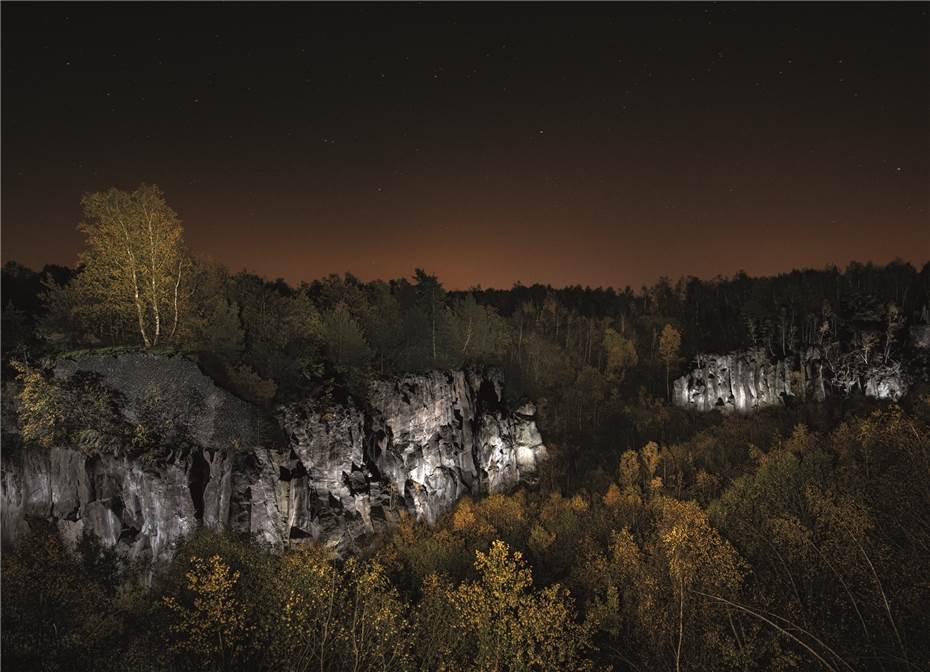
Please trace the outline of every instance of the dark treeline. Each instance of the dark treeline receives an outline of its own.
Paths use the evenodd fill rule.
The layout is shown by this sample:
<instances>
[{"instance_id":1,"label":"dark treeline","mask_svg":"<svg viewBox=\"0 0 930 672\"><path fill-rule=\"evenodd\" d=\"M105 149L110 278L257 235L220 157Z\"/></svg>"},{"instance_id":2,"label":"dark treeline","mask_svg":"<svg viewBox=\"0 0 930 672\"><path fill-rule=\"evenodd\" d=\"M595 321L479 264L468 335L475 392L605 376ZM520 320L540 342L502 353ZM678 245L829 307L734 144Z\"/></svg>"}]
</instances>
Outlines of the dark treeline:
<instances>
[{"instance_id":1,"label":"dark treeline","mask_svg":"<svg viewBox=\"0 0 930 672\"><path fill-rule=\"evenodd\" d=\"M930 263L919 270L899 261L882 266L852 264L846 269L805 270L764 278L682 279L673 284L665 278L641 291L518 285L509 290L445 291L438 277L419 270L410 278L365 283L350 275L328 277L296 287L244 272L232 274L220 265L192 260L185 277L177 332L161 344L197 355L205 371L241 396L261 405L303 394L352 394L363 401L368 379L405 372L490 364L504 368L512 400L528 397L538 402L547 438L561 445L617 451L655 440L674 440L684 431L668 420L665 404L670 382L697 353L761 347L774 359L787 356L803 346L828 342L853 344L868 334L896 349L905 346L907 325L928 323ZM90 300L80 272L54 266L37 273L11 262L3 268L3 353L38 362L44 356L85 348L142 345L135 318L122 299L108 303Z\"/></svg>"},{"instance_id":2,"label":"dark treeline","mask_svg":"<svg viewBox=\"0 0 930 672\"><path fill-rule=\"evenodd\" d=\"M689 356L698 352L727 351L765 343L774 356L784 353L780 339L774 339L784 320L797 331L793 339L785 342L788 349L801 343L803 323L816 319L826 307L843 314L851 327L853 322L881 322L887 305L894 304L910 319L926 321L927 293L930 288L930 265L926 264L919 270L907 263L896 261L883 266L852 263L844 271L837 268L797 270L771 277L751 277L742 272L733 277L718 277L707 281L692 277L679 279L675 282L663 277L653 286L634 291L628 286L623 291L578 286L556 289L546 285L516 286L509 290L477 289L471 291L481 303L494 306L501 314L510 317L527 305L543 307L549 299L584 318L610 318L634 326L641 337L669 322L683 330L683 354Z\"/></svg>"}]
</instances>

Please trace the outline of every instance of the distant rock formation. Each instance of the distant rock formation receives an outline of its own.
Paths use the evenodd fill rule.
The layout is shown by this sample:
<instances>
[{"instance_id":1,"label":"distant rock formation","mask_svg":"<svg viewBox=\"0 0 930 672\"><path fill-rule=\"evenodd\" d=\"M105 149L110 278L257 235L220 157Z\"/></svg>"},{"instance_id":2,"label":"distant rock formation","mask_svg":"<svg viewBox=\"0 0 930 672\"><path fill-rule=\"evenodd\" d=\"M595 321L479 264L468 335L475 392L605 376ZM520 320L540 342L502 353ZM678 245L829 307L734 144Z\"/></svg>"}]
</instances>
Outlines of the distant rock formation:
<instances>
[{"instance_id":1,"label":"distant rock formation","mask_svg":"<svg viewBox=\"0 0 930 672\"><path fill-rule=\"evenodd\" d=\"M54 370L54 380L66 381L77 374L94 376L109 392L128 431L117 438L98 436L95 445L40 447L22 445L13 416L6 415L0 496L3 544L15 543L36 517L54 523L66 538L75 539L87 528L125 557L155 563L170 560L180 540L201 527L245 532L277 549L307 539L321 540L342 554L365 546L406 511L418 519L432 523L464 494L478 495L507 489L533 478L547 452L535 422L535 408L529 403L510 413L504 404L501 375L496 372L434 372L372 383L368 408L306 400L281 406L276 413L280 427L264 428L262 411L215 385L193 362L181 356L166 357L139 353L85 355L59 361ZM151 421L153 404L164 450L141 452L125 437Z\"/></svg>"},{"instance_id":2,"label":"distant rock formation","mask_svg":"<svg viewBox=\"0 0 930 672\"><path fill-rule=\"evenodd\" d=\"M695 358L691 372L674 380L672 401L675 406L699 411L750 412L766 407L789 403L798 399L824 400L829 394L838 393L848 394L859 391L872 398L897 400L908 391L908 379L899 363L856 362L854 357L835 358L841 365L825 356L818 348L809 347L791 357L772 361L762 350L742 351L725 354L702 354Z\"/></svg>"},{"instance_id":3,"label":"distant rock formation","mask_svg":"<svg viewBox=\"0 0 930 672\"><path fill-rule=\"evenodd\" d=\"M694 368L690 373L675 380L673 388L673 401L675 405L700 411L720 410L725 412L734 410L746 412L781 403L783 395L792 395L791 376L792 370L786 361L771 362L760 352L746 352L721 355L701 355L696 358Z\"/></svg>"}]
</instances>

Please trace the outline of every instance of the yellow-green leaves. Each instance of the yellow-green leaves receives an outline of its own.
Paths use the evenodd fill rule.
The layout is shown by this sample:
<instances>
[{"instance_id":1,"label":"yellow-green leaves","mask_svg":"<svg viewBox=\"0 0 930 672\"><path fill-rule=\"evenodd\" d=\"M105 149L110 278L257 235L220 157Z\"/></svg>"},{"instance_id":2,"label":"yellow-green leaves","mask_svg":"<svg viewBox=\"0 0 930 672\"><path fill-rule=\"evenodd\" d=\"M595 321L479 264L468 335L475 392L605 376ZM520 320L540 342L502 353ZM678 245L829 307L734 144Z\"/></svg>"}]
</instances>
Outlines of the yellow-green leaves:
<instances>
[{"instance_id":1,"label":"yellow-green leaves","mask_svg":"<svg viewBox=\"0 0 930 672\"><path fill-rule=\"evenodd\" d=\"M441 577L433 576L424 583L425 594L418 614L418 631L421 645L433 655L425 662L429 669L483 671L554 671L587 669L589 664L582 655L590 646L590 628L576 622L573 601L566 590L556 584L537 592L533 591L532 574L520 551L513 551L501 540L492 543L488 552L477 551L474 565L478 578L455 586ZM434 626L434 618L443 624L442 631Z\"/></svg>"},{"instance_id":2,"label":"yellow-green leaves","mask_svg":"<svg viewBox=\"0 0 930 672\"><path fill-rule=\"evenodd\" d=\"M82 201L84 220L78 227L87 239L87 248L81 255L83 270L70 288L80 298L74 305L76 316L92 319L113 319L134 324L146 348L175 336L180 321L190 264L183 244L183 230L178 216L168 205L160 189L153 185L142 185L130 193L116 189L85 195Z\"/></svg>"},{"instance_id":3,"label":"yellow-green leaves","mask_svg":"<svg viewBox=\"0 0 930 672\"><path fill-rule=\"evenodd\" d=\"M60 386L52 382L39 370L20 360L11 360L10 365L17 373L17 379L21 385L17 398L18 405L17 412L20 429L25 440L47 447L53 445L61 436L67 415L66 396Z\"/></svg>"},{"instance_id":4,"label":"yellow-green leaves","mask_svg":"<svg viewBox=\"0 0 930 672\"><path fill-rule=\"evenodd\" d=\"M214 555L209 558L191 557L191 570L186 573L186 590L184 595L178 597L171 595L163 597L163 604L176 618L170 629L177 636L172 645L174 651L193 656L199 656L214 662L216 669L226 669L242 648L244 641L252 627L247 622L246 606L235 596L235 589L240 577L239 571L232 571L219 555Z\"/></svg>"}]
</instances>

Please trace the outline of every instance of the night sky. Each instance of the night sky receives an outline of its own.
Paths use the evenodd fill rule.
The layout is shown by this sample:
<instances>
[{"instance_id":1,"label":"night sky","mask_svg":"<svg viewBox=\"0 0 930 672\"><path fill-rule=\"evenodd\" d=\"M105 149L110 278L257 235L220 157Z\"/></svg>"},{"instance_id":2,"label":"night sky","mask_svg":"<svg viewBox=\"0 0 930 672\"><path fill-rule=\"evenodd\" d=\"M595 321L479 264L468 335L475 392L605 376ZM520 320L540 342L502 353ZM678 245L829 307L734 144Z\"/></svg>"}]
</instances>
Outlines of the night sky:
<instances>
[{"instance_id":1,"label":"night sky","mask_svg":"<svg viewBox=\"0 0 930 672\"><path fill-rule=\"evenodd\" d=\"M82 192L158 183L184 222L187 241L196 254L294 283L348 270L363 279L409 276L418 265L438 274L449 288L511 286L514 282L637 287L666 275L770 274L797 268L902 258L919 265L930 259L930 27L927 4L528 4L405 5L241 4L2 4L2 256L37 268L46 263L74 264L83 240L77 230Z\"/></svg>"}]
</instances>

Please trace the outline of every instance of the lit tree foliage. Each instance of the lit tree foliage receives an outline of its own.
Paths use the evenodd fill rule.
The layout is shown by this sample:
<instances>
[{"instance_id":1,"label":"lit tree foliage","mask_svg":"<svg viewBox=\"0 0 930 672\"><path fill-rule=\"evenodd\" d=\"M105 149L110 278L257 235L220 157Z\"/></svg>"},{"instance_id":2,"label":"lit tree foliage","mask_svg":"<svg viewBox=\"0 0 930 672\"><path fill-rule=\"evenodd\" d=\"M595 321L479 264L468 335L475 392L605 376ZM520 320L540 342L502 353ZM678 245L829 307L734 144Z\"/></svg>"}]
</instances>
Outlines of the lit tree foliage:
<instances>
[{"instance_id":1,"label":"lit tree foliage","mask_svg":"<svg viewBox=\"0 0 930 672\"><path fill-rule=\"evenodd\" d=\"M164 605L176 618L171 630L177 637L172 646L173 650L195 659L201 658L210 665L210 669L230 670L242 650L250 629L246 619L246 609L234 592L240 576L240 572L231 570L219 555L214 555L209 558L191 557L191 570L186 573L186 595L179 597L168 595L163 598Z\"/></svg>"},{"instance_id":2,"label":"lit tree foliage","mask_svg":"<svg viewBox=\"0 0 930 672\"><path fill-rule=\"evenodd\" d=\"M63 439L63 430L69 411L66 395L60 386L53 383L38 369L25 362L14 360L10 364L17 373L17 379L21 386L18 395L18 416L20 428L25 440L48 447Z\"/></svg>"},{"instance_id":3,"label":"lit tree foliage","mask_svg":"<svg viewBox=\"0 0 930 672\"><path fill-rule=\"evenodd\" d=\"M572 600L564 589L555 584L538 592L532 592L532 575L519 551L511 553L504 541L494 541L488 553L477 552L474 566L479 578L454 587L436 576L427 581L419 619L418 631L429 656L426 661L428 669L489 671L544 670L579 670L589 667L582 655L591 644L588 626L576 624Z\"/></svg>"},{"instance_id":4,"label":"lit tree foliage","mask_svg":"<svg viewBox=\"0 0 930 672\"><path fill-rule=\"evenodd\" d=\"M402 670L410 665L409 645L405 606L379 563L375 561L364 563L351 559L342 567L340 589L337 599L342 606L339 636L341 669L347 669L359 672L373 672L385 670Z\"/></svg>"},{"instance_id":5,"label":"lit tree foliage","mask_svg":"<svg viewBox=\"0 0 930 672\"><path fill-rule=\"evenodd\" d=\"M88 453L116 451L128 443L129 427L113 404L111 392L90 374L77 374L66 380L56 380L53 373L18 360L12 360L9 365L17 372L16 415L20 432L26 443L45 447L76 447Z\"/></svg>"},{"instance_id":6,"label":"lit tree foliage","mask_svg":"<svg viewBox=\"0 0 930 672\"><path fill-rule=\"evenodd\" d=\"M637 365L638 357L634 342L631 338L627 337L611 328L606 328L603 341L606 354L606 368L608 373L618 381L622 381L627 370Z\"/></svg>"},{"instance_id":7,"label":"lit tree foliage","mask_svg":"<svg viewBox=\"0 0 930 672\"><path fill-rule=\"evenodd\" d=\"M87 322L114 319L135 324L144 346L151 347L174 337L181 321L189 263L184 244L181 223L157 186L143 185L130 193L116 189L86 195L82 200L85 220L78 228L86 236L87 248L79 257L84 268L70 289L77 297L72 306L77 319Z\"/></svg>"}]
</instances>

